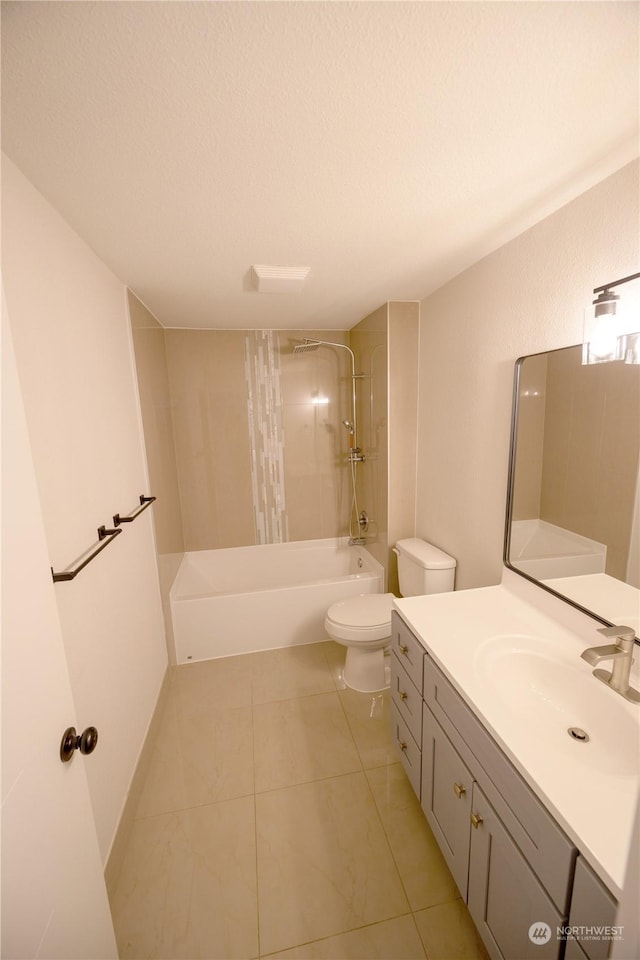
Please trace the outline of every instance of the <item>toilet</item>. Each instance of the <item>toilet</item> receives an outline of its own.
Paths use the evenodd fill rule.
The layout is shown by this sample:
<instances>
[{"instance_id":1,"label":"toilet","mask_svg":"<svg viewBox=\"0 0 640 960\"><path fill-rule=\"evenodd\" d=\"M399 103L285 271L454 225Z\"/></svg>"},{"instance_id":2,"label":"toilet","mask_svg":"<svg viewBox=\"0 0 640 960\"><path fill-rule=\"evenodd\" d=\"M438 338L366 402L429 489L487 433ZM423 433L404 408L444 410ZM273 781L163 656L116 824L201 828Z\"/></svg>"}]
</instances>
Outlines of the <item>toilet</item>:
<instances>
[{"instance_id":1,"label":"toilet","mask_svg":"<svg viewBox=\"0 0 640 960\"><path fill-rule=\"evenodd\" d=\"M356 596L333 604L326 613L325 629L329 637L347 648L343 677L346 686L360 692L375 692L389 686L388 672L385 668L385 648L389 646L391 638L391 613L394 594L387 593ZM401 596L405 597L453 591L456 561L435 546L419 538L398 540L394 550L398 558L398 577Z\"/></svg>"}]
</instances>

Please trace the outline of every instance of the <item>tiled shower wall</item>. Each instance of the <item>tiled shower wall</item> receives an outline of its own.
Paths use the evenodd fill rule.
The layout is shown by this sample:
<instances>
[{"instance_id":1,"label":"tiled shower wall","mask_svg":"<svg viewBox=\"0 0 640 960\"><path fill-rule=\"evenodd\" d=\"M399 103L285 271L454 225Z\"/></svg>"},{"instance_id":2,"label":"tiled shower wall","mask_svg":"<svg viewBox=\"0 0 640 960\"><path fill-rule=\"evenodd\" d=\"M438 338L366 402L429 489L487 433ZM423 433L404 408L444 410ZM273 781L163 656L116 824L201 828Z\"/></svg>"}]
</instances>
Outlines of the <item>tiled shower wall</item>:
<instances>
[{"instance_id":1,"label":"tiled shower wall","mask_svg":"<svg viewBox=\"0 0 640 960\"><path fill-rule=\"evenodd\" d=\"M358 382L358 405L359 441L367 461L358 467L358 506L368 514L367 547L387 571L387 590L398 594L397 560L392 551L397 539L415 536L416 468L418 368L419 303L415 301L389 301L360 322L349 331L351 345L356 356L356 370L364 376Z\"/></svg>"},{"instance_id":2,"label":"tiled shower wall","mask_svg":"<svg viewBox=\"0 0 640 960\"><path fill-rule=\"evenodd\" d=\"M134 296L129 297L151 487L158 492L157 524L158 551L176 556L177 552L347 535L350 502L347 470L348 434L340 421L351 416L351 370L348 352L328 346L294 355L292 347L306 336L346 343L348 334L342 331L268 331L163 330Z\"/></svg>"}]
</instances>

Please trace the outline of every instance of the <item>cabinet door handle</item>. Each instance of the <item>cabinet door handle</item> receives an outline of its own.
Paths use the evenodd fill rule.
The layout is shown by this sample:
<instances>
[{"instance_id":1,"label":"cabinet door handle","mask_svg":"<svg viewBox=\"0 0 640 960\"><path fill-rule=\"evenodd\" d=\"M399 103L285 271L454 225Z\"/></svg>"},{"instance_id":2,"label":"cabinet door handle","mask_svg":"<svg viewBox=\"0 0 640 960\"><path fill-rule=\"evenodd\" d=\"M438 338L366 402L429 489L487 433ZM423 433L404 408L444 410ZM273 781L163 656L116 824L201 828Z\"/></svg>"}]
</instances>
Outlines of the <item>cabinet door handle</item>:
<instances>
[{"instance_id":1,"label":"cabinet door handle","mask_svg":"<svg viewBox=\"0 0 640 960\"><path fill-rule=\"evenodd\" d=\"M466 788L461 784L454 782L453 788L456 795L459 799L463 797L466 793Z\"/></svg>"},{"instance_id":2,"label":"cabinet door handle","mask_svg":"<svg viewBox=\"0 0 640 960\"><path fill-rule=\"evenodd\" d=\"M471 812L470 819L473 826L476 830L483 822L483 817L479 814Z\"/></svg>"},{"instance_id":3,"label":"cabinet door handle","mask_svg":"<svg viewBox=\"0 0 640 960\"><path fill-rule=\"evenodd\" d=\"M400 645L400 651L403 655L407 655L409 649L407 645Z\"/></svg>"},{"instance_id":4,"label":"cabinet door handle","mask_svg":"<svg viewBox=\"0 0 640 960\"><path fill-rule=\"evenodd\" d=\"M406 702L408 695L407 693L403 691L399 691L399 695L401 700Z\"/></svg>"},{"instance_id":5,"label":"cabinet door handle","mask_svg":"<svg viewBox=\"0 0 640 960\"><path fill-rule=\"evenodd\" d=\"M407 750L408 746L406 742L400 741L399 742L399 746L401 750L403 752Z\"/></svg>"}]
</instances>

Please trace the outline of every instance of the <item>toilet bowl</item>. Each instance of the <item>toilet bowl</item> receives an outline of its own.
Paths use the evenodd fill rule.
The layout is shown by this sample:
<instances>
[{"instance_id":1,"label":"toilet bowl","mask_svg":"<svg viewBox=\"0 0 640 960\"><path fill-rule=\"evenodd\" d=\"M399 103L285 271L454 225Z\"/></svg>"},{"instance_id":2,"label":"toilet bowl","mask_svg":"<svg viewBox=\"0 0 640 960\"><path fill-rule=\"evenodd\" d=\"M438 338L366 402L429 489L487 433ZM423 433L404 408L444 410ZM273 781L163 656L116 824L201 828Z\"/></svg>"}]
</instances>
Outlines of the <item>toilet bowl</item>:
<instances>
[{"instance_id":1,"label":"toilet bowl","mask_svg":"<svg viewBox=\"0 0 640 960\"><path fill-rule=\"evenodd\" d=\"M350 688L360 692L374 692L385 688L389 683L385 670L385 648L389 645L391 637L391 617L393 593L361 595L337 602L329 608L325 621L325 630L330 638L347 647L343 676L343 680Z\"/></svg>"},{"instance_id":2,"label":"toilet bowl","mask_svg":"<svg viewBox=\"0 0 640 960\"><path fill-rule=\"evenodd\" d=\"M391 642L391 618L394 593L359 595L333 604L326 613L325 628L328 637L347 647L343 677L346 686L360 692L375 692L389 686L389 670L385 663L385 649ZM436 547L417 537L398 541L394 550L398 558L398 578L402 597L445 592L453 589L456 561Z\"/></svg>"}]
</instances>

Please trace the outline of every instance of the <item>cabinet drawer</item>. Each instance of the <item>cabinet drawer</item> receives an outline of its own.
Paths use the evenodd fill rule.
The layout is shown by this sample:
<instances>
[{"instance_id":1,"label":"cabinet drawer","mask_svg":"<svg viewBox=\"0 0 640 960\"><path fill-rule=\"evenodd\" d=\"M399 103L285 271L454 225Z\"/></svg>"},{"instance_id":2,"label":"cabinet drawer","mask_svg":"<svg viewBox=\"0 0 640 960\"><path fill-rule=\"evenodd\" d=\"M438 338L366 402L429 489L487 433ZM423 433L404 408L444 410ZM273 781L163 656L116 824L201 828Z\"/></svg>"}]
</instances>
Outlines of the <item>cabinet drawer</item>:
<instances>
[{"instance_id":1,"label":"cabinet drawer","mask_svg":"<svg viewBox=\"0 0 640 960\"><path fill-rule=\"evenodd\" d=\"M400 759L418 799L420 799L421 781L421 751L412 736L408 727L402 718L397 708L392 703L392 721L394 738L400 754Z\"/></svg>"},{"instance_id":2,"label":"cabinet drawer","mask_svg":"<svg viewBox=\"0 0 640 960\"><path fill-rule=\"evenodd\" d=\"M419 692L423 693L423 663L425 655L425 650L402 619L395 609L392 613L392 650L396 655Z\"/></svg>"},{"instance_id":3,"label":"cabinet drawer","mask_svg":"<svg viewBox=\"0 0 640 960\"><path fill-rule=\"evenodd\" d=\"M493 960L558 960L565 945L558 932L565 920L541 885L478 785L473 783L472 815L475 821L471 834L468 897L468 908ZM545 931L545 923L550 929L549 939L532 939L529 932L533 926Z\"/></svg>"},{"instance_id":4,"label":"cabinet drawer","mask_svg":"<svg viewBox=\"0 0 640 960\"><path fill-rule=\"evenodd\" d=\"M611 893L602 883L582 857L577 858L575 876L569 919L569 926L576 929L575 935L583 951L590 960L604 960L608 957L611 940L603 936L602 938L586 939L589 935L594 933L593 927L613 927L616 921L617 903Z\"/></svg>"},{"instance_id":5,"label":"cabinet drawer","mask_svg":"<svg viewBox=\"0 0 640 960\"><path fill-rule=\"evenodd\" d=\"M431 659L427 655L424 668L425 699L432 712L474 776L534 871L540 879L562 914L568 914L568 896L576 851L570 841L501 750Z\"/></svg>"},{"instance_id":6,"label":"cabinet drawer","mask_svg":"<svg viewBox=\"0 0 640 960\"><path fill-rule=\"evenodd\" d=\"M417 689L394 652L391 657L391 691L392 699L400 714L409 728L418 746L422 745L422 707L423 703L422 696Z\"/></svg>"}]
</instances>

